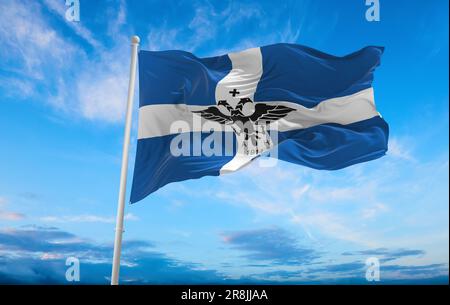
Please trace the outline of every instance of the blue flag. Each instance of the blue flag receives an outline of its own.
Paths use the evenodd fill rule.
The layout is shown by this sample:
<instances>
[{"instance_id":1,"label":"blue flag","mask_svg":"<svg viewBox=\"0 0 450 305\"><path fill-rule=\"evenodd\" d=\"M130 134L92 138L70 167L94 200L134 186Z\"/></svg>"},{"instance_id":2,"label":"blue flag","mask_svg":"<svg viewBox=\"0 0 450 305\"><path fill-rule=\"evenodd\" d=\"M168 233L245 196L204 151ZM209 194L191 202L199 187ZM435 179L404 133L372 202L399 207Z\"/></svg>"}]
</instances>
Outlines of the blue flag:
<instances>
[{"instance_id":1,"label":"blue flag","mask_svg":"<svg viewBox=\"0 0 450 305\"><path fill-rule=\"evenodd\" d=\"M388 126L376 110L372 85L374 69L379 65L383 47L367 47L344 57L336 57L304 46L291 44L276 44L210 58L199 58L190 53L182 51L139 52L139 122L137 150L131 196L131 203L137 202L168 183L207 176L215 176L236 171L263 154L278 159L322 170L334 170L381 157L387 152Z\"/></svg>"}]
</instances>

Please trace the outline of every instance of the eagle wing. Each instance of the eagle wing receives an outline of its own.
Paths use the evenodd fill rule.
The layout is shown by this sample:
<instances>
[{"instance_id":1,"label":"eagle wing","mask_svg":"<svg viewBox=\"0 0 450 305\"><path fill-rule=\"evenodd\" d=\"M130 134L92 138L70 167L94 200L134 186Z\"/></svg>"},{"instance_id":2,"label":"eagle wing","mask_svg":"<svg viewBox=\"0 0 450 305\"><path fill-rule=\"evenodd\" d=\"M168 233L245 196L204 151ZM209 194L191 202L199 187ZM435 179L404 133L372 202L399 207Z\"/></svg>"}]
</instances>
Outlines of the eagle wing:
<instances>
[{"instance_id":1,"label":"eagle wing","mask_svg":"<svg viewBox=\"0 0 450 305\"><path fill-rule=\"evenodd\" d=\"M287 106L279 105L271 105L263 103L255 103L255 109L254 113L250 116L250 120L254 122L259 121L271 122L276 121L288 115L291 112L296 110Z\"/></svg>"},{"instance_id":2,"label":"eagle wing","mask_svg":"<svg viewBox=\"0 0 450 305\"><path fill-rule=\"evenodd\" d=\"M191 111L198 114L202 117L208 120L214 121L219 123L222 124L232 123L233 122L230 116L228 116L222 113L217 107L213 106L206 109L198 111Z\"/></svg>"}]
</instances>

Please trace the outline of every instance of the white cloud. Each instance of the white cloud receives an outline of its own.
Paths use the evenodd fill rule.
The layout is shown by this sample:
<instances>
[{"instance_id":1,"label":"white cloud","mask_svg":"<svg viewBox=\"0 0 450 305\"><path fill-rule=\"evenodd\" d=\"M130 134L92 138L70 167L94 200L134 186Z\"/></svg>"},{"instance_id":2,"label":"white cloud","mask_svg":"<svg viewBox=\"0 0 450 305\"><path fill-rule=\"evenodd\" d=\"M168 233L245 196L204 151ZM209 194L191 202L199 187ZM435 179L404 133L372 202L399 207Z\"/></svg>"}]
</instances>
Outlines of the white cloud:
<instances>
[{"instance_id":1,"label":"white cloud","mask_svg":"<svg viewBox=\"0 0 450 305\"><path fill-rule=\"evenodd\" d=\"M94 48L101 48L102 44L94 38L94 36L90 30L83 26L82 22L71 22L66 20L65 17L66 10L69 8L65 5L65 1L55 0L44 0L44 3L50 11L54 12L58 16L64 21L66 25L72 29L78 36L82 38L87 42Z\"/></svg>"},{"instance_id":2,"label":"white cloud","mask_svg":"<svg viewBox=\"0 0 450 305\"><path fill-rule=\"evenodd\" d=\"M65 258L63 254L57 253L51 253L45 252L41 254L40 259L45 261L46 260L56 260Z\"/></svg>"},{"instance_id":3,"label":"white cloud","mask_svg":"<svg viewBox=\"0 0 450 305\"><path fill-rule=\"evenodd\" d=\"M111 48L106 49L81 22L64 22L74 33L86 41L94 47L94 52L88 57L82 47L69 40L52 27L49 20L53 15L44 15L44 8L37 2L25 2L6 0L2 5L0 12L0 42L2 46L0 53L2 60L0 67L6 71L10 71L12 76L0 79L0 85L5 95L12 98L31 99L46 103L63 114L80 116L92 120L98 120L113 123L121 121L125 112L129 73L130 47L130 40L122 32L116 33L112 39L114 43ZM65 8L64 1L45 0L43 4L59 18L64 18ZM126 12L125 3L121 1L117 17L120 22L115 24L117 31L126 21Z\"/></svg>"},{"instance_id":4,"label":"white cloud","mask_svg":"<svg viewBox=\"0 0 450 305\"><path fill-rule=\"evenodd\" d=\"M361 198L357 195L361 192L361 188L355 187L316 187L311 189L308 195L313 201L318 202L333 202L347 200L352 200L356 198Z\"/></svg>"},{"instance_id":5,"label":"white cloud","mask_svg":"<svg viewBox=\"0 0 450 305\"><path fill-rule=\"evenodd\" d=\"M399 139L393 138L389 140L388 147L388 154L392 156L397 158L402 159L409 161L415 161L415 160L412 156L410 150L405 147L408 144L401 142Z\"/></svg>"},{"instance_id":6,"label":"white cloud","mask_svg":"<svg viewBox=\"0 0 450 305\"><path fill-rule=\"evenodd\" d=\"M312 185L307 184L302 187L296 188L292 191L292 196L295 200L299 200L303 195L307 193L311 186Z\"/></svg>"},{"instance_id":7,"label":"white cloud","mask_svg":"<svg viewBox=\"0 0 450 305\"><path fill-rule=\"evenodd\" d=\"M178 38L181 33L181 29L175 28L168 28L166 24L159 28L153 27L147 35L147 40L148 42L147 47L150 51L165 50L178 49L182 48L181 42L178 42L179 38ZM185 48L191 46L186 45Z\"/></svg>"},{"instance_id":8,"label":"white cloud","mask_svg":"<svg viewBox=\"0 0 450 305\"><path fill-rule=\"evenodd\" d=\"M193 52L200 46L207 43L212 39L216 37L218 25L213 19L217 18L217 14L212 7L207 6L205 7L198 7L195 11L194 17L190 21L187 27L179 27L181 26L171 27L165 22L160 26L156 27L152 27L147 36L148 43L147 48L152 51L180 49Z\"/></svg>"},{"instance_id":9,"label":"white cloud","mask_svg":"<svg viewBox=\"0 0 450 305\"><path fill-rule=\"evenodd\" d=\"M108 18L109 19L108 28L108 35L114 39L114 38L119 37L123 34L121 34L122 27L126 25L127 21L127 12L126 1L124 0L120 0L118 4L118 9L115 8L113 12L111 13L112 17Z\"/></svg>"},{"instance_id":10,"label":"white cloud","mask_svg":"<svg viewBox=\"0 0 450 305\"><path fill-rule=\"evenodd\" d=\"M223 202L253 210L256 216L261 215L278 223L293 224L299 225L313 240L322 240L327 237L364 246L409 245L423 235L424 230L433 230L443 224L448 223L448 204L444 204L448 195L442 187L448 183L448 156L438 157L433 161L421 161L414 155L412 150L404 150L405 144L397 140L392 144L399 149L396 155L389 154L378 160L356 165L337 171L319 171L281 162L274 168L260 168L257 161L239 172L219 177L221 181L219 190L210 189L210 193ZM408 238L396 234L405 234L410 231ZM232 193L222 191L225 189L233 189ZM430 248L422 242L421 246Z\"/></svg>"},{"instance_id":11,"label":"white cloud","mask_svg":"<svg viewBox=\"0 0 450 305\"><path fill-rule=\"evenodd\" d=\"M248 20L257 20L263 23L264 19L262 18L268 18L256 2L250 5L243 3L230 2L229 6L220 14L225 17L225 21L223 23L224 29L229 30L233 26L243 21Z\"/></svg>"},{"instance_id":12,"label":"white cloud","mask_svg":"<svg viewBox=\"0 0 450 305\"><path fill-rule=\"evenodd\" d=\"M288 213L292 210L285 205L279 203L268 198L261 198L264 196L256 196L248 192L242 191L232 192L216 192L216 197L220 199L224 200L228 203L240 206L245 205L253 209L266 213L274 215L284 214Z\"/></svg>"},{"instance_id":13,"label":"white cloud","mask_svg":"<svg viewBox=\"0 0 450 305\"><path fill-rule=\"evenodd\" d=\"M130 56L130 38L118 30L126 23L126 10L125 3L121 0L116 18L111 18L119 21L116 23L110 23L108 26L113 43L112 47L105 49L102 45L96 46L96 55L93 55L89 58L74 62L72 69L78 70L76 76L73 80L66 81L60 85L63 89L58 96L57 100L72 100L76 103L74 107L75 111L84 118L112 123L116 123L122 121L125 115L126 107L126 100L128 91Z\"/></svg>"},{"instance_id":14,"label":"white cloud","mask_svg":"<svg viewBox=\"0 0 450 305\"><path fill-rule=\"evenodd\" d=\"M13 77L6 77L0 81L0 87L2 92L8 97L12 98L17 97L25 99L33 95L34 91L34 84L30 80Z\"/></svg>"},{"instance_id":15,"label":"white cloud","mask_svg":"<svg viewBox=\"0 0 450 305\"><path fill-rule=\"evenodd\" d=\"M83 214L84 215L61 216L52 216L40 217L40 221L47 223L64 223L68 222L91 223L115 223L116 219L115 217L107 217L95 215ZM127 213L124 217L125 220L132 221L136 221L140 219L132 213Z\"/></svg>"},{"instance_id":16,"label":"white cloud","mask_svg":"<svg viewBox=\"0 0 450 305\"><path fill-rule=\"evenodd\" d=\"M389 211L389 209L386 205L381 203L378 203L371 206L363 209L361 213L361 217L365 219L369 219L373 218L377 216L381 213Z\"/></svg>"},{"instance_id":17,"label":"white cloud","mask_svg":"<svg viewBox=\"0 0 450 305\"><path fill-rule=\"evenodd\" d=\"M317 228L328 236L333 237L334 239L347 241L369 247L374 247L378 244L374 240L370 239L366 233L360 230L355 230L354 226L348 222L348 219L343 215L339 215L323 211L317 211L319 212L307 213L296 213L292 215L291 220L293 223L305 225L311 227Z\"/></svg>"},{"instance_id":18,"label":"white cloud","mask_svg":"<svg viewBox=\"0 0 450 305\"><path fill-rule=\"evenodd\" d=\"M43 70L44 66L50 62L55 66L61 68L66 60L69 61L79 50L72 45L66 42L64 38L56 31L48 26L43 17L39 4L34 2L21 2L9 0L4 0L0 12L0 43L2 47L0 50L0 54L2 58L2 68L12 72L22 74L26 78L42 79L47 75Z\"/></svg>"},{"instance_id":19,"label":"white cloud","mask_svg":"<svg viewBox=\"0 0 450 305\"><path fill-rule=\"evenodd\" d=\"M129 54L128 48L119 47L123 52L114 50L112 53L104 53L102 59L97 62L90 62L88 66L81 72L76 84L76 92L79 104L79 110L85 118L110 122L117 122L122 120L125 114L128 85L129 72L128 59L124 54Z\"/></svg>"},{"instance_id":20,"label":"white cloud","mask_svg":"<svg viewBox=\"0 0 450 305\"><path fill-rule=\"evenodd\" d=\"M148 45L146 47L150 50L182 49L187 51L194 52L200 47L209 44L212 40L216 40L229 31L234 26L246 20L254 20L254 22L260 24L264 22L263 13L259 6L255 5L247 5L242 3L230 2L227 7L221 11L217 10L214 6L208 3L204 3L196 6L194 15L187 25L187 27L177 26L169 26L166 21L160 26L151 28L147 36ZM217 55L230 51L230 49L224 50L218 49L208 53L211 55ZM239 49L245 49L247 45L241 45Z\"/></svg>"}]
</instances>

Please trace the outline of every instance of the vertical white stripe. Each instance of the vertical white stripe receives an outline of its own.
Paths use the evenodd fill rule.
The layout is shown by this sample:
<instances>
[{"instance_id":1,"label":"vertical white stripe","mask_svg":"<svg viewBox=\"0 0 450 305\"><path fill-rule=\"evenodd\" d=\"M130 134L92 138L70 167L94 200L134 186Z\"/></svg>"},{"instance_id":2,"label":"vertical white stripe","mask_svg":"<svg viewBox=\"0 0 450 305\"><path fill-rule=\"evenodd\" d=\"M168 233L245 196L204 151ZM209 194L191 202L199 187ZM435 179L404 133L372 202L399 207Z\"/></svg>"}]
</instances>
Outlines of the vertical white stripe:
<instances>
[{"instance_id":1,"label":"vertical white stripe","mask_svg":"<svg viewBox=\"0 0 450 305\"><path fill-rule=\"evenodd\" d=\"M232 62L232 70L223 79L218 82L215 93L216 103L220 100L226 100L231 106L235 107L241 98L247 97L253 99L255 91L262 74L262 57L260 48L253 48L240 52L227 54ZM234 96L229 92L235 89L240 93Z\"/></svg>"},{"instance_id":2,"label":"vertical white stripe","mask_svg":"<svg viewBox=\"0 0 450 305\"><path fill-rule=\"evenodd\" d=\"M216 103L220 100L225 100L234 108L241 98L247 97L253 100L254 94L261 77L263 71L262 64L262 57L260 48L253 48L241 52L231 53L228 55L232 63L232 70L217 84L215 96L216 98ZM221 174L238 170L249 163L256 156L250 156L243 153L241 145L238 145L238 150L236 155L231 161L224 165L220 171ZM238 139L238 144L242 144L244 139ZM234 88L239 93L234 96L233 95ZM244 133L240 135L243 137Z\"/></svg>"}]
</instances>

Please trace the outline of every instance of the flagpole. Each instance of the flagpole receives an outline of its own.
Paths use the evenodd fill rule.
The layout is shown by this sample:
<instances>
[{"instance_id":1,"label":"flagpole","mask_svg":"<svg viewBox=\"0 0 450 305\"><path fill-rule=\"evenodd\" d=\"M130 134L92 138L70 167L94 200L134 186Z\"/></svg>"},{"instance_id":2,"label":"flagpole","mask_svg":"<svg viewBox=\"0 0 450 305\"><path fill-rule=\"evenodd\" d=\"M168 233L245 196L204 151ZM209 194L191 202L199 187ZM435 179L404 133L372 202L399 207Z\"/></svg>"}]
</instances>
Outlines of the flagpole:
<instances>
[{"instance_id":1,"label":"flagpole","mask_svg":"<svg viewBox=\"0 0 450 305\"><path fill-rule=\"evenodd\" d=\"M130 74L128 90L127 104L124 139L123 146L121 171L119 192L116 223L114 249L112 270L111 281L111 285L118 285L120 262L122 240L124 216L125 201L127 177L130 135L132 116L134 93L135 88L137 53L140 40L138 36L133 36L131 39L131 55Z\"/></svg>"}]
</instances>

